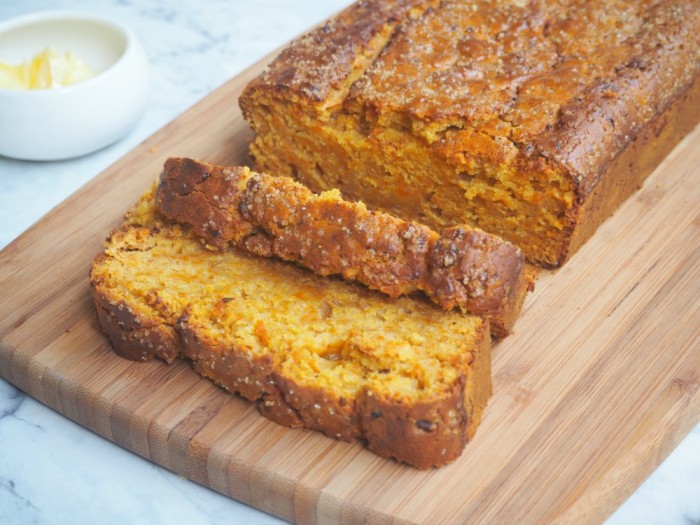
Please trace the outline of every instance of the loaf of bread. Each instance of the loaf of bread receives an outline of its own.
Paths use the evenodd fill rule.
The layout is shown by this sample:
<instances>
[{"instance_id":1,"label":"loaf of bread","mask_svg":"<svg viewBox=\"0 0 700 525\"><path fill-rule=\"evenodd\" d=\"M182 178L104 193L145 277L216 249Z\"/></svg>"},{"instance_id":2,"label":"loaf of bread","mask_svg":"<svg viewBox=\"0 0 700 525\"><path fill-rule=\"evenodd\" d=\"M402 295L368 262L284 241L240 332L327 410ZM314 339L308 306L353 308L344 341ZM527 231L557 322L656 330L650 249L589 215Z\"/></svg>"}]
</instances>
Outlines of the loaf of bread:
<instances>
[{"instance_id":1,"label":"loaf of bread","mask_svg":"<svg viewBox=\"0 0 700 525\"><path fill-rule=\"evenodd\" d=\"M378 454L421 468L440 466L457 458L477 428L491 390L489 326L482 318L444 311L427 301L410 298L393 299L359 285L319 276L289 263L253 256L237 250L213 251L202 244L189 227L168 221L155 210L153 191L143 197L129 213L123 226L112 234L92 265L90 278L100 324L111 339L115 350L128 359L147 360L157 356L169 362L180 356L190 359L199 373L232 392L256 402L261 414L283 425L314 429L341 440L358 440Z\"/></svg>"},{"instance_id":2,"label":"loaf of bread","mask_svg":"<svg viewBox=\"0 0 700 525\"><path fill-rule=\"evenodd\" d=\"M436 228L469 223L517 244L531 261L546 267L560 266L637 187L668 152L700 119L700 9L697 0L518 0L364 0L292 43L244 92L239 102L256 135L250 149L260 171L297 178L316 192L338 187L345 196Z\"/></svg>"},{"instance_id":3,"label":"loaf of bread","mask_svg":"<svg viewBox=\"0 0 700 525\"><path fill-rule=\"evenodd\" d=\"M481 231L466 227L446 228L440 235L424 225L402 220L385 213L368 211L363 204L344 201L336 190L316 195L305 187L289 178L251 172L248 168L226 168L186 158L167 159L159 181L156 199L158 210L168 218L191 225L196 233L209 246L222 250L232 246L260 256L273 256L302 265L320 275L341 275L347 280L356 281L394 297L422 291L435 303L448 310L456 308L488 319L494 336L503 336L510 332L532 281L521 251L510 243Z\"/></svg>"}]
</instances>

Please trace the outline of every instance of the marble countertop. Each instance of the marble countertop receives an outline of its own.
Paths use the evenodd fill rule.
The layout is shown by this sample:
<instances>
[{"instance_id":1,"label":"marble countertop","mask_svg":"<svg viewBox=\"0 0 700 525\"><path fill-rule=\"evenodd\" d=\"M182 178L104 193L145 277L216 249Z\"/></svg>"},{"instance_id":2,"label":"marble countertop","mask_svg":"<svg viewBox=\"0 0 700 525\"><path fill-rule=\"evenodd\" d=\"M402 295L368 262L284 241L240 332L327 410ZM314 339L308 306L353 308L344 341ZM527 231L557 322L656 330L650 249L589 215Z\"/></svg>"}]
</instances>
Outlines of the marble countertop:
<instances>
[{"instance_id":1,"label":"marble countertop","mask_svg":"<svg viewBox=\"0 0 700 525\"><path fill-rule=\"evenodd\" d=\"M19 2L0 2L0 21L37 10L66 8L90 11L116 18L133 29L145 48L153 68L154 91L147 110L134 130L119 142L88 156L60 162L23 162L0 157L0 250L56 205L166 123L227 80L307 28L349 4L349 0L257 0L250 2L219 0L184 2L175 0L26 0ZM98 523L102 524L217 523L281 523L279 520L184 479L105 440L38 403L8 383L0 379L0 524L31 524ZM648 524L700 525L700 425L692 431L654 473L608 520L607 525Z\"/></svg>"}]
</instances>

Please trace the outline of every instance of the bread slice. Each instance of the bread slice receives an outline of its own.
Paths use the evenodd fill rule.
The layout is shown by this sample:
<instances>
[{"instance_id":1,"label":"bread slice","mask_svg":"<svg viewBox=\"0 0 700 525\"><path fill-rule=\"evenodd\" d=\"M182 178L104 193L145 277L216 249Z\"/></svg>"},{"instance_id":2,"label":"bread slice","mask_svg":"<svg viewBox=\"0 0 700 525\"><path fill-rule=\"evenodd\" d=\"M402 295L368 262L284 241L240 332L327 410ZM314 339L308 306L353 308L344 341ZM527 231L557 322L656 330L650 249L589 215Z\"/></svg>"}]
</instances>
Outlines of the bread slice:
<instances>
[{"instance_id":1,"label":"bread slice","mask_svg":"<svg viewBox=\"0 0 700 525\"><path fill-rule=\"evenodd\" d=\"M213 251L202 244L188 227L170 222L156 213L151 190L131 209L123 226L111 234L103 251L95 260L89 274L100 323L119 355L144 361L158 356L168 362L180 356L190 359L197 371L228 390L256 403L262 415L284 425L318 430L336 439L361 442L376 453L421 468L439 466L456 459L475 432L491 392L489 323L478 317L443 311L426 301L409 298L394 299L355 284L319 276L288 263L253 256L237 250Z\"/></svg>"},{"instance_id":2,"label":"bread slice","mask_svg":"<svg viewBox=\"0 0 700 525\"><path fill-rule=\"evenodd\" d=\"M456 224L472 224L517 244L531 261L550 268L566 261L640 184L680 139L700 122L700 11L697 0L476 1L366 0L355 4L290 45L245 90L239 102L256 135L250 149L259 170L295 177L316 192L337 188L347 197L439 229Z\"/></svg>"},{"instance_id":3,"label":"bread slice","mask_svg":"<svg viewBox=\"0 0 700 525\"><path fill-rule=\"evenodd\" d=\"M523 254L513 244L479 230L458 226L446 229L440 234L421 224L402 220L385 213L369 211L363 204L344 201L337 190L316 195L302 185L287 177L274 177L244 168L226 168L186 158L174 158L167 161L160 178L156 199L159 211L169 218L193 226L195 232L210 246L221 249L233 246L257 255L272 256L298 263L320 275L341 275L347 280L359 282L394 297L422 290L435 303L446 309L459 308L472 314L487 317L494 335L504 336L511 330L532 282Z\"/></svg>"}]
</instances>

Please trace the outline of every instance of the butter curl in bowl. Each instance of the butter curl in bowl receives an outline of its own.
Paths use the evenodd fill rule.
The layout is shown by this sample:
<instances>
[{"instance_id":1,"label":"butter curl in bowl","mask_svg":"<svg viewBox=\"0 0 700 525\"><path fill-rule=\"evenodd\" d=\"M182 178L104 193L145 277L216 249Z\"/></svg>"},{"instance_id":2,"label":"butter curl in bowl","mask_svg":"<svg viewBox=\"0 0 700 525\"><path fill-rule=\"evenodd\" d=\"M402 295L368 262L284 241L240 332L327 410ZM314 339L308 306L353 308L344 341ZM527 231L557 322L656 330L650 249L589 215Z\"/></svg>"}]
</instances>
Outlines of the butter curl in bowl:
<instances>
[{"instance_id":1,"label":"butter curl in bowl","mask_svg":"<svg viewBox=\"0 0 700 525\"><path fill-rule=\"evenodd\" d=\"M131 30L116 21L90 13L64 10L40 12L0 22L0 155L25 160L59 160L88 154L119 140L131 130L143 113L150 95L151 79L150 67L143 49Z\"/></svg>"}]
</instances>

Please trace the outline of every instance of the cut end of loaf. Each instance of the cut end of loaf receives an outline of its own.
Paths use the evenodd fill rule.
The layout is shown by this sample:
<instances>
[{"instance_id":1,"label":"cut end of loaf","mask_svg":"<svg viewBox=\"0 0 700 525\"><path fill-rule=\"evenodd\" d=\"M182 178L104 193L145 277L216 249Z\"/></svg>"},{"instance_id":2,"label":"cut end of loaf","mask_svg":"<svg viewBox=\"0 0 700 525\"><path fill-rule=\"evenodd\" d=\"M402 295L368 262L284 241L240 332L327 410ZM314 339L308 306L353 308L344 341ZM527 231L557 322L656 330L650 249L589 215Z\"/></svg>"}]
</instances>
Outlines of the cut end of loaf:
<instances>
[{"instance_id":1,"label":"cut end of loaf","mask_svg":"<svg viewBox=\"0 0 700 525\"><path fill-rule=\"evenodd\" d=\"M500 236L521 248L529 260L546 267L557 266L567 257L568 241L576 211L575 186L565 171L541 157L531 156L515 147L469 128L456 130L445 124L445 131L429 139L418 135L412 130L419 123L409 117L407 123L396 127L394 122L368 121L363 114L326 115L268 94L255 93L249 103L248 117L257 135L250 150L259 169L271 173L295 178L317 192L338 188L348 199L361 200L374 209L386 210L400 217L417 221L437 230L459 224L470 225Z\"/></svg>"}]
</instances>

